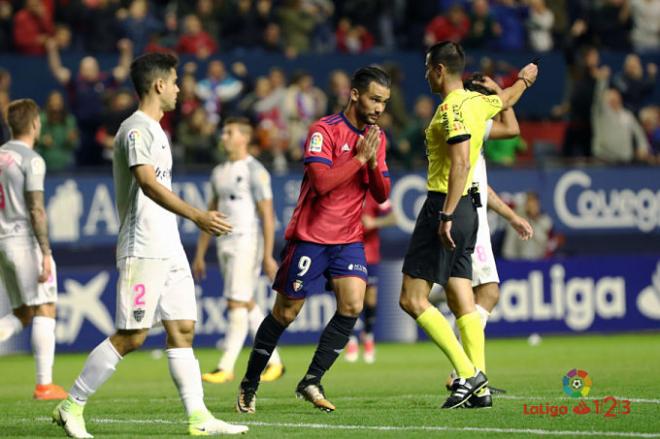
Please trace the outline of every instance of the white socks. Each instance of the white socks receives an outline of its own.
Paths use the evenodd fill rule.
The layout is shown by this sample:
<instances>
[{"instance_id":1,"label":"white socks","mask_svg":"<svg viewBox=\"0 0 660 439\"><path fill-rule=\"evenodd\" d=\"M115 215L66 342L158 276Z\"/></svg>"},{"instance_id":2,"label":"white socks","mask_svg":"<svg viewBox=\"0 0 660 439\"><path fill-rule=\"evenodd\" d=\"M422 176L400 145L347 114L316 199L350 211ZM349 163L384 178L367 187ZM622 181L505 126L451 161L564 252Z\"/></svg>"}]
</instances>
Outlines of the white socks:
<instances>
[{"instance_id":1,"label":"white socks","mask_svg":"<svg viewBox=\"0 0 660 439\"><path fill-rule=\"evenodd\" d=\"M198 361L195 357L192 348L172 348L166 350L167 354L170 373L179 393L187 415L190 416L193 412L201 410L208 411L203 401L203 390L200 370Z\"/></svg>"},{"instance_id":2,"label":"white socks","mask_svg":"<svg viewBox=\"0 0 660 439\"><path fill-rule=\"evenodd\" d=\"M254 340L259 327L265 318L264 314L259 306L255 305L249 312L248 315L249 329L250 335ZM279 352L277 348L275 348L268 362L269 364L282 365L281 357L279 356Z\"/></svg>"},{"instance_id":3,"label":"white socks","mask_svg":"<svg viewBox=\"0 0 660 439\"><path fill-rule=\"evenodd\" d=\"M14 314L10 313L1 318L0 319L0 342L3 342L15 335L23 330L23 326L21 322Z\"/></svg>"},{"instance_id":4,"label":"white socks","mask_svg":"<svg viewBox=\"0 0 660 439\"><path fill-rule=\"evenodd\" d=\"M476 310L479 314L483 328L485 329L487 324L488 319L490 315L490 313L484 308L480 305L476 303Z\"/></svg>"},{"instance_id":5,"label":"white socks","mask_svg":"<svg viewBox=\"0 0 660 439\"><path fill-rule=\"evenodd\" d=\"M228 310L228 327L225 336L225 345L224 352L218 364L218 369L228 372L233 372L235 363L240 352L244 344L248 331L248 310L244 307L239 307ZM257 307L255 306L253 310Z\"/></svg>"},{"instance_id":6,"label":"white socks","mask_svg":"<svg viewBox=\"0 0 660 439\"><path fill-rule=\"evenodd\" d=\"M36 368L36 384L48 384L52 383L52 369L54 361L55 343L55 319L43 316L37 316L33 318L31 340Z\"/></svg>"},{"instance_id":7,"label":"white socks","mask_svg":"<svg viewBox=\"0 0 660 439\"><path fill-rule=\"evenodd\" d=\"M122 359L108 338L101 342L89 355L85 363L83 370L76 380L70 391L70 395L79 405L84 405L89 397L95 393L100 387L116 370L116 366Z\"/></svg>"}]
</instances>

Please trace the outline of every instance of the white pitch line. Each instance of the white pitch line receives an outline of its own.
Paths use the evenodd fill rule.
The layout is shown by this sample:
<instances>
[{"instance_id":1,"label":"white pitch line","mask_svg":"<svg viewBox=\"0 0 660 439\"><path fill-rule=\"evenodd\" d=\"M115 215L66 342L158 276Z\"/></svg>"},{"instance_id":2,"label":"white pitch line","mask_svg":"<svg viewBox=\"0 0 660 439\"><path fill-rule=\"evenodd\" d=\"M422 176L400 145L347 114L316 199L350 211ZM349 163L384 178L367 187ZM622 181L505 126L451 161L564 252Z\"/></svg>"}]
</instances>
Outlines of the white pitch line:
<instances>
[{"instance_id":1,"label":"white pitch line","mask_svg":"<svg viewBox=\"0 0 660 439\"><path fill-rule=\"evenodd\" d=\"M598 431L526 429L483 427L457 427L435 426L398 426L364 425L325 424L313 423L309 424L301 423L287 423L251 421L240 421L240 423L252 426L308 429L339 430L397 431L462 432L497 433L560 436L593 436L647 438L660 438L660 433L624 432ZM136 424L140 425L157 424L184 424L184 422L161 419L131 419L91 418L88 423L113 424ZM36 421L49 421L51 418L39 417Z\"/></svg>"},{"instance_id":2,"label":"white pitch line","mask_svg":"<svg viewBox=\"0 0 660 439\"><path fill-rule=\"evenodd\" d=\"M377 397L379 400L402 399L442 399L444 395L438 393L436 394L412 394L390 395L362 396L338 396L331 398L332 400L343 401L353 401L372 400ZM496 394L492 398L507 400L523 400L532 403L546 402L559 400L579 402L581 399L564 396L540 395L524 395ZM103 399L104 402L118 402L125 403L138 402L142 403L149 402L149 403L167 401L181 401L178 397L142 399L143 398L115 398ZM625 396L613 396L618 400L627 400L631 402L645 404L660 404L660 399L655 399L637 398ZM272 397L259 397L259 401L280 401L288 399L287 397L276 398ZM602 399L610 395L591 395L585 400ZM225 400L225 397L206 396L206 399L212 401ZM32 401L26 401L26 404L32 404Z\"/></svg>"}]
</instances>

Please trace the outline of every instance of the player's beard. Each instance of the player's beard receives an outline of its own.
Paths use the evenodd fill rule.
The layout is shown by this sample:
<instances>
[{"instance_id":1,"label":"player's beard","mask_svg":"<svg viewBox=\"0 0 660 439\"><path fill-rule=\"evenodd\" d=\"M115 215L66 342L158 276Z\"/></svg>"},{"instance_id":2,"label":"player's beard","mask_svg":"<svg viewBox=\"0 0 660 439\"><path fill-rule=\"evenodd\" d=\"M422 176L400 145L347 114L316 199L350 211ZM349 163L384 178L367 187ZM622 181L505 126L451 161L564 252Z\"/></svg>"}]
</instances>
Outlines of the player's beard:
<instances>
[{"instance_id":1,"label":"player's beard","mask_svg":"<svg viewBox=\"0 0 660 439\"><path fill-rule=\"evenodd\" d=\"M360 121L361 122L367 125L374 125L377 121L380 115L376 115L375 113L369 113L360 108L358 108L357 116Z\"/></svg>"}]
</instances>

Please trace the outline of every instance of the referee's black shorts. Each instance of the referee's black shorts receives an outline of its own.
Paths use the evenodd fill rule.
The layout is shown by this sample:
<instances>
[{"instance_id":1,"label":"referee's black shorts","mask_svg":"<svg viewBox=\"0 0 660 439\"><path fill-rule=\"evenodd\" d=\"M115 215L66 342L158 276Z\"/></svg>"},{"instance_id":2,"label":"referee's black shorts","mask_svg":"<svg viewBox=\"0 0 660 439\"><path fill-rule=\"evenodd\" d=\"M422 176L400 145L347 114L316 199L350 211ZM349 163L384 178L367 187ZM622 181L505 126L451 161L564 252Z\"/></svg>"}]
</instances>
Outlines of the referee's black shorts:
<instances>
[{"instance_id":1,"label":"referee's black shorts","mask_svg":"<svg viewBox=\"0 0 660 439\"><path fill-rule=\"evenodd\" d=\"M478 218L476 209L469 196L463 196L455 209L451 232L456 248L452 250L446 249L442 244L438 235L439 219L439 214L442 210L447 194L436 192L428 192L427 198L417 219L416 223L404 261L402 272L412 277L424 279L444 286L450 277L456 277L472 279L472 269L471 256L475 246L478 228Z\"/></svg>"}]
</instances>

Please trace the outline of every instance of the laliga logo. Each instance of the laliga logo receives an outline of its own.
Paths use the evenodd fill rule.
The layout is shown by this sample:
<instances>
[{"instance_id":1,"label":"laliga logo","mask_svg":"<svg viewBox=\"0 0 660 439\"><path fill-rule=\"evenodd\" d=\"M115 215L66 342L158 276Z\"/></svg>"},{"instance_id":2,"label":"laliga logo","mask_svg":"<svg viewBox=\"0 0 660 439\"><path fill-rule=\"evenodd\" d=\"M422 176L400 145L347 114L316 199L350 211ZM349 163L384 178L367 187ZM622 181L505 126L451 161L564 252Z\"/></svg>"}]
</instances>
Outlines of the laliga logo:
<instances>
[{"instance_id":1,"label":"laliga logo","mask_svg":"<svg viewBox=\"0 0 660 439\"><path fill-rule=\"evenodd\" d=\"M644 232L650 232L660 225L660 191L655 193L650 189L646 188L635 191L631 189L611 189L608 194L605 190L590 190L591 184L591 177L582 171L569 171L560 178L555 188L554 199L555 208L558 216L567 226L574 228L631 228L635 227ZM578 196L576 204L576 212L572 212L567 205L567 195L574 185L584 189Z\"/></svg>"},{"instance_id":2,"label":"laliga logo","mask_svg":"<svg viewBox=\"0 0 660 439\"><path fill-rule=\"evenodd\" d=\"M566 394L572 397L587 397L592 387L592 381L587 372L583 370L575 369L571 369L563 378L563 389Z\"/></svg>"}]
</instances>

